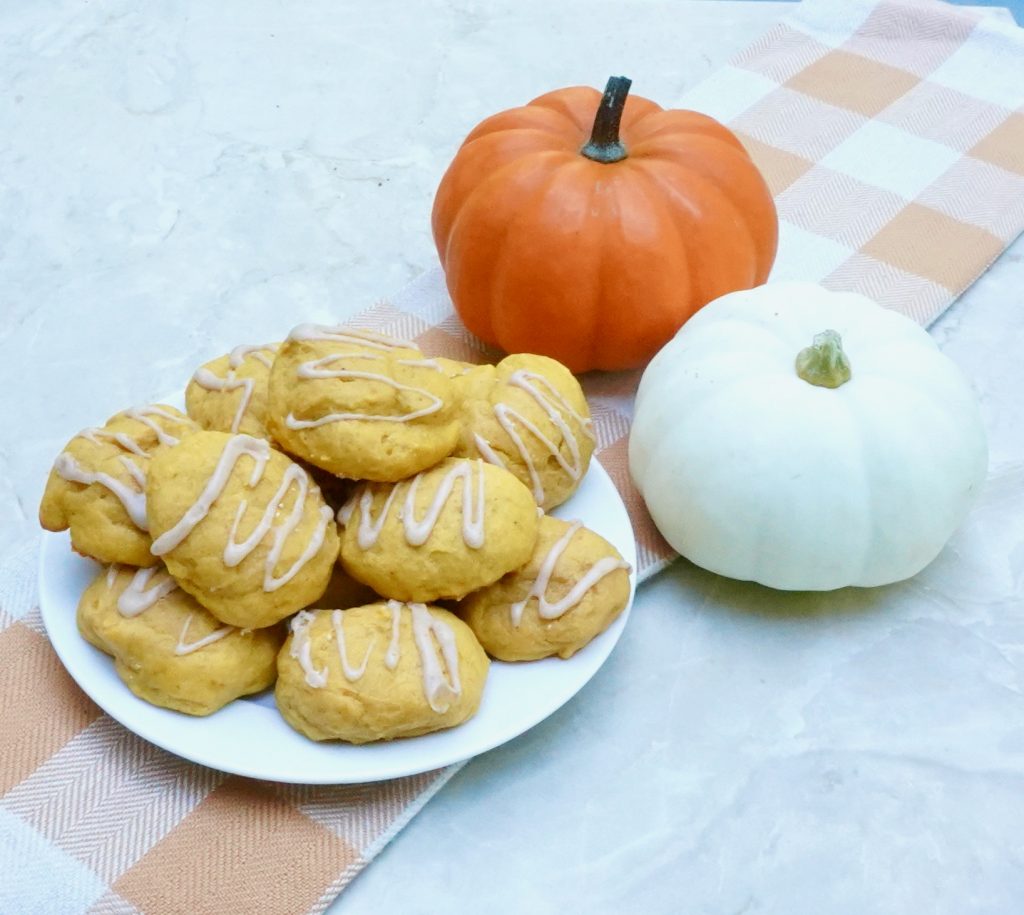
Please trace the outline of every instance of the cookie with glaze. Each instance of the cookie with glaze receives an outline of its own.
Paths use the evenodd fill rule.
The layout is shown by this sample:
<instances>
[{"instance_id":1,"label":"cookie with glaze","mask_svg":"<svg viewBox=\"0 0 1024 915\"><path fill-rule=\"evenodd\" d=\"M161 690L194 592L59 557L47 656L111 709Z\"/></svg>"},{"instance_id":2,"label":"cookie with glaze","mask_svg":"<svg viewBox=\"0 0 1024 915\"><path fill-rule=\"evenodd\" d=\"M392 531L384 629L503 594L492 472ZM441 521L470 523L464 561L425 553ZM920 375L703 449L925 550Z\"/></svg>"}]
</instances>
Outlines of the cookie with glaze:
<instances>
[{"instance_id":1,"label":"cookie with glaze","mask_svg":"<svg viewBox=\"0 0 1024 915\"><path fill-rule=\"evenodd\" d=\"M437 463L452 451L460 435L452 381L437 362L427 358L411 343L347 327L300 326L294 329L279 350L270 375L268 426L274 438L286 451L339 477L389 482L400 480Z\"/></svg>"},{"instance_id":2,"label":"cookie with glaze","mask_svg":"<svg viewBox=\"0 0 1024 915\"><path fill-rule=\"evenodd\" d=\"M281 714L292 727L314 741L339 740L357 744L420 735L456 726L473 716L479 707L489 667L488 658L468 627L453 614L438 607L390 601L344 609L305 611L293 619L290 633L278 656L278 679L274 694Z\"/></svg>"},{"instance_id":3,"label":"cookie with glaze","mask_svg":"<svg viewBox=\"0 0 1024 915\"><path fill-rule=\"evenodd\" d=\"M504 661L524 661L553 656L569 658L606 629L627 606L630 594L629 568L613 545L578 522L571 523L545 515L540 521L538 538L532 554L526 564L489 586L472 593L459 604L457 610L490 655Z\"/></svg>"},{"instance_id":4,"label":"cookie with glaze","mask_svg":"<svg viewBox=\"0 0 1024 915\"><path fill-rule=\"evenodd\" d=\"M399 600L427 602L444 598L457 598L493 582L528 560L537 537L537 508L528 490L510 472L482 461L450 458L410 479L391 484L362 483L339 514L342 525L341 563L349 574L383 596Z\"/></svg>"},{"instance_id":5,"label":"cookie with glaze","mask_svg":"<svg viewBox=\"0 0 1024 915\"><path fill-rule=\"evenodd\" d=\"M245 631L222 624L177 586L162 566L141 570L125 566L110 566L87 587L78 605L77 622L82 637L114 659L115 672L135 695L152 704L193 715L209 715L235 699L270 687L276 678L276 656L285 635L283 627Z\"/></svg>"},{"instance_id":6,"label":"cookie with glaze","mask_svg":"<svg viewBox=\"0 0 1024 915\"><path fill-rule=\"evenodd\" d=\"M176 444L182 438L198 430L198 426L180 411L167 405L156 404L117 413L101 427L85 429L69 441L54 463L40 504L39 518L42 528L51 531L69 530L74 551L103 563L124 563L141 567L153 565L158 561L150 552L151 540L148 528L145 483L152 457Z\"/></svg>"},{"instance_id":7,"label":"cookie with glaze","mask_svg":"<svg viewBox=\"0 0 1024 915\"><path fill-rule=\"evenodd\" d=\"M352 607L379 601L381 597L373 589L352 577L341 564L339 559L333 569L326 588L323 594L309 604L305 609L330 609Z\"/></svg>"},{"instance_id":8,"label":"cookie with glaze","mask_svg":"<svg viewBox=\"0 0 1024 915\"><path fill-rule=\"evenodd\" d=\"M530 489L538 505L547 510L563 503L575 492L587 471L595 445L589 408L579 382L565 366L547 357L518 353L505 358L495 366L477 366L455 378L461 427L459 443L454 452L455 456L483 459L508 470Z\"/></svg>"},{"instance_id":9,"label":"cookie with glaze","mask_svg":"<svg viewBox=\"0 0 1024 915\"><path fill-rule=\"evenodd\" d=\"M263 438L270 438L266 426L267 392L271 366L279 343L261 345L242 345L234 348L231 352L204 364L193 375L186 389L185 396L187 414L205 430L247 434Z\"/></svg>"},{"instance_id":10,"label":"cookie with glaze","mask_svg":"<svg viewBox=\"0 0 1024 915\"><path fill-rule=\"evenodd\" d=\"M201 431L153 458L148 479L147 495L154 554L162 558L178 583L223 623L246 628L264 628L294 613L323 594L338 554L338 535L332 512L307 472L265 440L246 435Z\"/></svg>"}]
</instances>

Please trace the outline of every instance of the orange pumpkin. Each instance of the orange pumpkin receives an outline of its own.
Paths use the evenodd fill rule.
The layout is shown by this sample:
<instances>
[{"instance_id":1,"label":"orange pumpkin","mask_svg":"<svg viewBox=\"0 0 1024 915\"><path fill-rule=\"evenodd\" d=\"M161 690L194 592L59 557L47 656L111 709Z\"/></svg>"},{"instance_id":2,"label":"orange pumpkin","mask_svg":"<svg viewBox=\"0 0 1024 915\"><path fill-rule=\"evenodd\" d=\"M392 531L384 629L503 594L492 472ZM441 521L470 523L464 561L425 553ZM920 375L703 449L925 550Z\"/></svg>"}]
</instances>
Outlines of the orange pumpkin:
<instances>
[{"instance_id":1,"label":"orange pumpkin","mask_svg":"<svg viewBox=\"0 0 1024 915\"><path fill-rule=\"evenodd\" d=\"M613 76L604 94L586 86L561 89L486 119L469 134L441 182L432 210L433 233L455 307L466 326L485 342L510 352L533 352L557 358L575 371L630 368L644 364L698 308L723 294L764 283L773 262L777 243L777 215L768 187L736 137L713 118L691 111L665 110L647 99L628 95L630 80Z\"/></svg>"}]
</instances>

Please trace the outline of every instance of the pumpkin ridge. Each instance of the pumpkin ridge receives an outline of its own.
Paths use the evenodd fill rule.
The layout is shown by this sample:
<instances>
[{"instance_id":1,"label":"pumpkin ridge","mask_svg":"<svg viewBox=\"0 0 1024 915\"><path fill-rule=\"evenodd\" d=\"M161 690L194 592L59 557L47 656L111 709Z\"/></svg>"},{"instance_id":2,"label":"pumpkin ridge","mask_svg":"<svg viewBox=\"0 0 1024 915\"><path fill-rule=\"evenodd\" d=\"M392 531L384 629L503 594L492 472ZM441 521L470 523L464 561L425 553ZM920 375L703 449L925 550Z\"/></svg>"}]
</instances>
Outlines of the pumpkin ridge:
<instances>
[{"instance_id":1,"label":"pumpkin ridge","mask_svg":"<svg viewBox=\"0 0 1024 915\"><path fill-rule=\"evenodd\" d=\"M593 322L590 336L589 363L601 367L615 363L614 353L621 343L600 331L600 322ZM635 193L637 186L643 187L647 182L642 170L637 168L636 164L627 159L628 166L619 170L624 179L614 184L617 209L621 207L620 199L624 193ZM599 316L616 307L616 302L608 302L606 290L610 285L604 281L613 262L608 258L600 258L598 274L600 291L596 311ZM658 220L661 225L669 225L678 236L675 224L661 200L644 191L645 203L658 212ZM602 224L602 248L606 250L608 239L620 240L625 234L623 225L619 221ZM679 237L679 250L681 259L686 262L689 274L689 256L684 239ZM651 320L642 320L638 315L635 326L642 326L649 332L651 328ZM613 358L596 358L600 355Z\"/></svg>"},{"instance_id":2,"label":"pumpkin ridge","mask_svg":"<svg viewBox=\"0 0 1024 915\"><path fill-rule=\"evenodd\" d=\"M573 148L566 137L565 130L553 125L531 124L532 125L498 127L493 130L481 132L475 132L465 138L460 146L459 151L469 148L478 142L483 140L496 138L502 135L533 132L559 141L559 147Z\"/></svg>"},{"instance_id":3,"label":"pumpkin ridge","mask_svg":"<svg viewBox=\"0 0 1024 915\"><path fill-rule=\"evenodd\" d=\"M431 216L431 229L442 265L447 263L447 247L453 225L461 209L478 187L484 186L495 174L504 174L504 169L511 165L517 165L525 157L560 151L545 148L538 136L536 145L531 144L518 149L491 150L492 146L502 143L501 134L486 134L465 144L459 155L464 157L461 167L457 172L450 168L442 178L436 194ZM504 161L491 167L490 161L502 157Z\"/></svg>"},{"instance_id":4,"label":"pumpkin ridge","mask_svg":"<svg viewBox=\"0 0 1024 915\"><path fill-rule=\"evenodd\" d=\"M611 258L597 258L597 295L595 313L599 316L597 321L590 321L589 330L585 344L587 363L593 365L604 365L604 360L600 359L598 351L602 336L598 331L600 316L609 308L604 290L609 287L605 280L611 264ZM610 223L606 222L600 225L600 232L599 249L605 250L611 227ZM620 206L619 201L620 182L613 182L612 187L616 208ZM591 191L590 198L592 199L597 187L596 182Z\"/></svg>"},{"instance_id":5,"label":"pumpkin ridge","mask_svg":"<svg viewBox=\"0 0 1024 915\"><path fill-rule=\"evenodd\" d=\"M732 189L732 185L721 180L718 173L705 167L705 160L690 149L680 150L660 143L667 138L662 134L637 144L634 157L640 165L650 162L657 162L670 165L674 168L683 169L713 184L724 193ZM714 151L715 157L735 158L740 157L748 163L753 164L746 150L725 142L713 135L702 133L694 133L686 136L706 142L718 144L720 148Z\"/></svg>"},{"instance_id":6,"label":"pumpkin ridge","mask_svg":"<svg viewBox=\"0 0 1024 915\"><path fill-rule=\"evenodd\" d=\"M494 324L495 287L499 280L512 253L512 247L508 243L509 237L519 222L530 218L530 207L533 201L546 194L562 171L557 165L572 165L577 156L558 151L530 155L529 162L532 171L548 171L545 179L538 184L528 198L519 201L518 207L512 218L506 220L498 237L499 253L492 263L487 274L488 285L478 296L478 300L489 303L490 307L474 310L474 316L486 325L487 334L478 334L486 343L506 349L499 337ZM480 194L485 194L492 182L505 182L504 173L515 168L525 169L524 162L515 158L479 184L466 196L453 219L449 233L449 246L460 229L460 221L470 202ZM562 163L552 163L550 159L566 157ZM524 177L517 174L517 179Z\"/></svg>"},{"instance_id":7,"label":"pumpkin ridge","mask_svg":"<svg viewBox=\"0 0 1024 915\"><path fill-rule=\"evenodd\" d=\"M692 235L690 226L681 220L680 208L685 205L687 211L693 216L697 215L688 199L682 198L675 207L668 204L668 200L681 196L673 186L667 185L647 168L643 167L640 162L636 164L641 166L636 169L637 173L648 186L647 198L655 202L667 215L667 221L671 225L677 239L679 247L687 263L691 283L690 294L705 302L709 300L704 289L704 284L699 265L691 266L690 239ZM692 313L687 315L684 321L691 317ZM669 163L674 167L676 163Z\"/></svg>"},{"instance_id":8,"label":"pumpkin ridge","mask_svg":"<svg viewBox=\"0 0 1024 915\"><path fill-rule=\"evenodd\" d=\"M777 248L777 220L774 201L765 185L764 189L771 206L772 222L775 234L775 244L762 255L751 220L745 216L744 201L735 199L736 187L726 181L715 171L710 171L703 167L707 159L699 155L687 155L685 161L672 156L670 149L650 151L641 149L635 155L636 163L641 166L657 162L675 169L683 170L715 189L725 197L739 216L738 223L742 225L754 253L754 284L765 282L772 266ZM736 147L704 134L696 134L696 136L722 145L715 155L721 160L737 159L754 165L745 149ZM730 172L736 172L739 168L731 168ZM659 138L651 138L653 142Z\"/></svg>"},{"instance_id":9,"label":"pumpkin ridge","mask_svg":"<svg viewBox=\"0 0 1024 915\"><path fill-rule=\"evenodd\" d=\"M757 244L752 231L742 211L725 191L719 182L710 179L696 170L672 160L660 159L661 164L686 172L689 185L703 185L715 192L731 210L733 228L741 230L749 245L749 279L742 280L740 286L735 285L736 270L731 271L733 279L729 284L732 290L740 288L750 288L758 283ZM638 163L640 172L658 188L659 197L681 197L678 190L660 174L643 164ZM707 302L721 295L721 291L707 289L702 271L696 269L693 273L698 299ZM667 207L671 219L684 243L688 236L689 226L680 225L680 207ZM693 208L688 199L684 199L687 209L693 214ZM733 257L730 262L735 264L737 259ZM648 159L647 164L656 160Z\"/></svg>"},{"instance_id":10,"label":"pumpkin ridge","mask_svg":"<svg viewBox=\"0 0 1024 915\"><path fill-rule=\"evenodd\" d=\"M888 388L898 387L907 392L914 400L915 415L919 418L926 413L931 421L937 425L949 425L949 417L944 408L937 405L943 402L934 396L925 396L917 385L906 378L874 372L869 376L882 381ZM934 488L935 463L917 468L916 475L918 482L922 484L926 478L929 484L926 488L931 492ZM876 515L875 506L884 498L884 493L875 491L879 489L873 476L872 483L864 485L868 493L872 511L869 517ZM862 453L866 457L860 463L867 476L868 464L867 457L871 444L864 441L865 430L860 428L859 437L862 443ZM907 448L906 439L886 439L886 448L891 451L899 451ZM868 565L871 558L870 550L864 549L864 559L858 581L864 581L867 577ZM914 430L906 427L887 430L889 434L903 435L912 439L916 436ZM851 418L851 422L856 423L857 419L848 398L842 398ZM950 437L957 435L958 431L954 424ZM877 444L874 453L878 453ZM865 409L862 403L860 409Z\"/></svg>"},{"instance_id":11,"label":"pumpkin ridge","mask_svg":"<svg viewBox=\"0 0 1024 915\"><path fill-rule=\"evenodd\" d=\"M473 127L464 138L460 147L473 139L525 126L536 127L561 134L565 131L564 115L550 108L542 107L531 108L528 104L494 113Z\"/></svg>"},{"instance_id":12,"label":"pumpkin ridge","mask_svg":"<svg viewBox=\"0 0 1024 915\"><path fill-rule=\"evenodd\" d=\"M578 177L606 167L574 154L571 159L552 169L549 181L538 187L537 193L521 205L512 220L506 238L507 244L492 267L493 274L497 281L491 288L491 310L495 315L514 314L514 309L504 307L510 298L505 278L511 274L510 265L523 246L515 239L518 233L533 234L534 227L531 223L546 197L553 196L556 200L564 196L559 190L560 185L572 188L586 186L584 210L589 211L596 188L596 182L585 182ZM496 328L496 337L501 348L508 352L535 351L538 346L538 338L545 332L541 321L525 335L521 327L517 329L510 327L507 320L501 329ZM596 299L598 282L595 269L581 271L593 288L591 299ZM576 339L579 346L585 345L592 331L590 327L591 322L581 322L587 326ZM579 250L588 251L593 247L593 236L577 238ZM580 224L577 234L593 230L592 222L584 217ZM568 355L559 359L572 370L577 371L568 361ZM558 321L558 315L544 315L547 321ZM584 199L584 192L580 191L579 200ZM588 257L587 262L592 264L592 258Z\"/></svg>"},{"instance_id":13,"label":"pumpkin ridge","mask_svg":"<svg viewBox=\"0 0 1024 915\"><path fill-rule=\"evenodd\" d=\"M490 133L481 134L463 143L462 149L472 149L479 144L483 145L485 140L494 143L499 142L499 138L505 137L511 134L523 137L532 134L537 135L537 139L549 141L554 140L559 141L557 147L552 147L551 151L573 150L572 146L566 142L562 135L554 131L550 131L537 127L522 127L518 128L508 128ZM536 150L524 150L521 155L528 155L534 152L550 151L545 148Z\"/></svg>"},{"instance_id":14,"label":"pumpkin ridge","mask_svg":"<svg viewBox=\"0 0 1024 915\"><path fill-rule=\"evenodd\" d=\"M593 118L602 96L600 91L588 86L577 86L546 93L532 100L524 107L533 107L540 108L560 114L572 129L583 134L581 145L589 135L593 124Z\"/></svg>"},{"instance_id":15,"label":"pumpkin ridge","mask_svg":"<svg viewBox=\"0 0 1024 915\"><path fill-rule=\"evenodd\" d=\"M449 237L453 234L458 221L459 216L473 198L487 189L491 183L502 183L507 177L505 173L514 169L523 168L522 157L516 157L503 164L471 189L457 207L449 232ZM557 158L564 158L564 164L569 164L576 156L568 155L562 150L542 150L527 153L526 157L538 159L537 165L548 168L555 164L551 160Z\"/></svg>"},{"instance_id":16,"label":"pumpkin ridge","mask_svg":"<svg viewBox=\"0 0 1024 915\"><path fill-rule=\"evenodd\" d=\"M503 183L506 179L506 172L523 167L519 156L510 160L491 173L482 181L474 186L463 198L456 208L450 222L445 243L445 261L447 258L448 250L458 230L461 217L475 197L487 191L492 183ZM529 153L530 158L536 156L538 160L538 165L545 167L551 167L550 159L565 154L558 150L550 150ZM507 236L507 226L501 237L503 242Z\"/></svg>"},{"instance_id":17,"label":"pumpkin ridge","mask_svg":"<svg viewBox=\"0 0 1024 915\"><path fill-rule=\"evenodd\" d=\"M642 128L638 137L634 141L637 145L677 137L702 137L719 142L731 148L742 152L749 158L748 154L735 134L726 127L709 116L703 115L698 112L684 112L672 110L659 112L653 112L633 125L632 129ZM694 117L674 117L682 114L686 114ZM651 130L651 121L655 124Z\"/></svg>"},{"instance_id":18,"label":"pumpkin ridge","mask_svg":"<svg viewBox=\"0 0 1024 915\"><path fill-rule=\"evenodd\" d=\"M866 431L855 415L848 400L843 398L848 421L856 436L859 458L856 463L860 473L859 485L867 494L867 505L864 510L864 528L867 533L866 542L862 543L860 551L861 556L856 581L864 581L869 571L868 567L871 556L871 519L879 515L878 504L884 494L878 491L868 471L868 444L866 440Z\"/></svg>"}]
</instances>

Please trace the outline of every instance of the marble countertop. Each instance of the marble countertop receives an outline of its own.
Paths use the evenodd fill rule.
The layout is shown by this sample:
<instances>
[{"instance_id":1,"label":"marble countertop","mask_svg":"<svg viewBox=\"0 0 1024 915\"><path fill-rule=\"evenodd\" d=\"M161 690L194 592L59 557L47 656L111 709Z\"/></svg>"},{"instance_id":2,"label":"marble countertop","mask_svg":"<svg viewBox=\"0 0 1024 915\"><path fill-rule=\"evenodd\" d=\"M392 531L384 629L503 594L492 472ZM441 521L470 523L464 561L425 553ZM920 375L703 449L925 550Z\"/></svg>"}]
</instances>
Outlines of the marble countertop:
<instances>
[{"instance_id":1,"label":"marble countertop","mask_svg":"<svg viewBox=\"0 0 1024 915\"><path fill-rule=\"evenodd\" d=\"M462 137L483 116L559 85L602 82L614 71L632 76L636 92L670 103L785 13L786 4L636 0L376 3L169 0L143 5L126 0L9 3L0 22L0 386L0 554L32 535L46 470L69 434L122 408L178 390L197 364L239 342L277 338L299 320L344 319L435 264L428 222L433 189ZM977 388L990 434L991 470L986 492L964 528L934 564L913 581L883 589L791 596L721 579L680 562L641 589L630 625L608 665L574 701L527 735L468 764L331 908L339 913L629 911L707 913L1016 913L1024 896L1024 559L1024 243L1017 243L934 327L935 336Z\"/></svg>"}]
</instances>

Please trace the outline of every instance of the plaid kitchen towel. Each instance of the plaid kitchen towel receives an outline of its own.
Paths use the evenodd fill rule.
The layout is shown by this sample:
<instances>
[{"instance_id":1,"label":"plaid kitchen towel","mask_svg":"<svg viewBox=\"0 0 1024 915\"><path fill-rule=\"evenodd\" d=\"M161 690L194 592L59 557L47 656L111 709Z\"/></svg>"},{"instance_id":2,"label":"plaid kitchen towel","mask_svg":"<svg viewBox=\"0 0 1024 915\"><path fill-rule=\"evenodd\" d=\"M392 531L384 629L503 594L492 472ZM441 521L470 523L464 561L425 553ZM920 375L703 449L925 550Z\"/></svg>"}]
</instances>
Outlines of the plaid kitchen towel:
<instances>
[{"instance_id":1,"label":"plaid kitchen towel","mask_svg":"<svg viewBox=\"0 0 1024 915\"><path fill-rule=\"evenodd\" d=\"M936 3L905 0L806 0L788 19L675 104L703 110L730 124L750 150L776 194L782 225L779 259L773 277L817 280L832 288L858 290L927 324L946 308L1024 228L1024 34L998 18ZM0 880L1 915L260 911L265 914L319 912L459 767L389 782L353 787L290 787L225 775L181 761L136 738L101 713L71 682L47 642L35 604L36 549L31 545L0 571ZM594 374L585 380L599 442L599 458L619 486L632 514L643 578L672 559L628 481L626 443L638 373ZM357 325L416 338L426 351L479 362L486 355L455 319L438 270L353 321Z\"/></svg>"}]
</instances>

